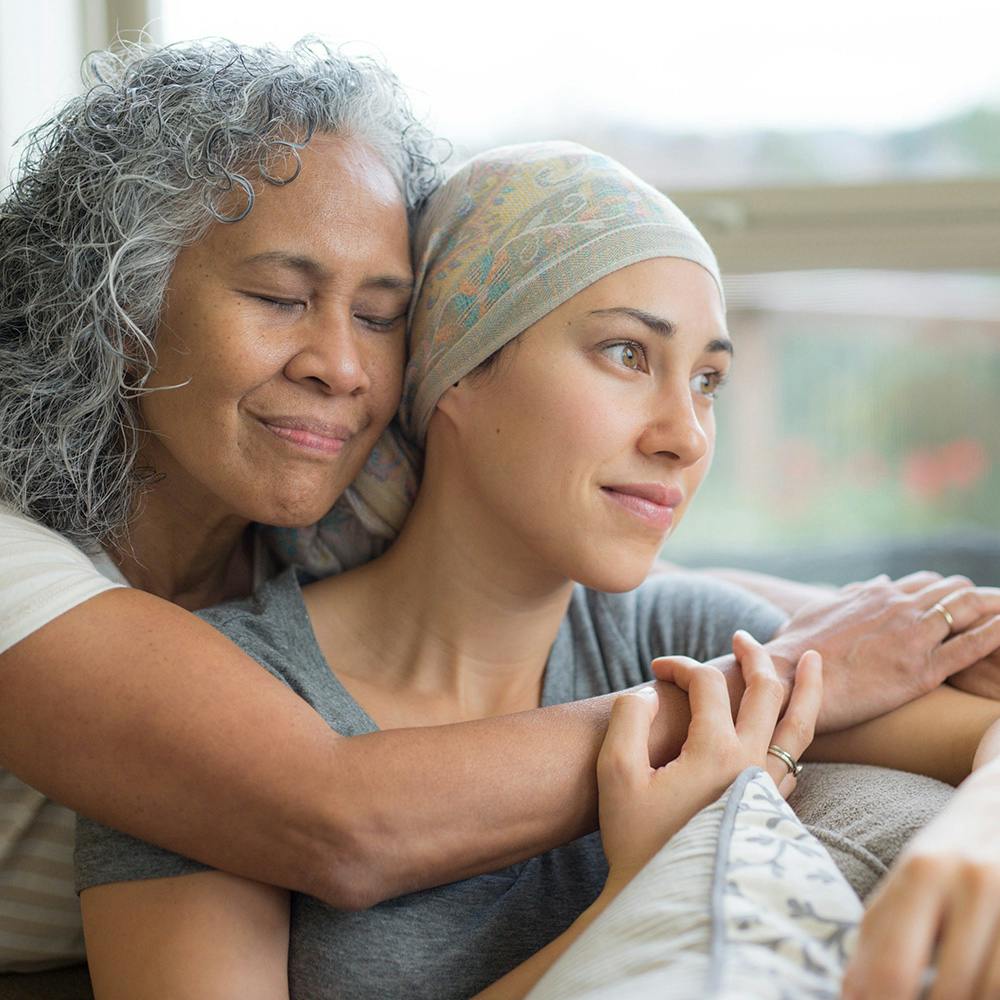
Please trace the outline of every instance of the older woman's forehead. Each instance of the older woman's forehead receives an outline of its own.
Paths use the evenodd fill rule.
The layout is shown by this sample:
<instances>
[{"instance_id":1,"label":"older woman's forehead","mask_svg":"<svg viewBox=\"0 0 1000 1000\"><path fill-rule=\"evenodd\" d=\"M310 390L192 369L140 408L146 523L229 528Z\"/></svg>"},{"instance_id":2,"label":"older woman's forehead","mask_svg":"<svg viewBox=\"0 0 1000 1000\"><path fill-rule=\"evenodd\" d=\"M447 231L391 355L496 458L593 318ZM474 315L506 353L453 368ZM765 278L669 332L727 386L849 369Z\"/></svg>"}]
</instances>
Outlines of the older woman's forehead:
<instances>
[{"instance_id":1,"label":"older woman's forehead","mask_svg":"<svg viewBox=\"0 0 1000 1000\"><path fill-rule=\"evenodd\" d=\"M320 279L336 272L344 262L365 263L373 281L385 287L409 285L412 281L407 218L402 195L393 186L391 198L385 185L385 168L374 162L368 172L358 172L353 155L343 146L329 146L321 155L304 158L302 172L290 183L281 187L262 183L250 212L237 223L214 222L197 246L205 257L227 267L241 266L290 270Z\"/></svg>"}]
</instances>

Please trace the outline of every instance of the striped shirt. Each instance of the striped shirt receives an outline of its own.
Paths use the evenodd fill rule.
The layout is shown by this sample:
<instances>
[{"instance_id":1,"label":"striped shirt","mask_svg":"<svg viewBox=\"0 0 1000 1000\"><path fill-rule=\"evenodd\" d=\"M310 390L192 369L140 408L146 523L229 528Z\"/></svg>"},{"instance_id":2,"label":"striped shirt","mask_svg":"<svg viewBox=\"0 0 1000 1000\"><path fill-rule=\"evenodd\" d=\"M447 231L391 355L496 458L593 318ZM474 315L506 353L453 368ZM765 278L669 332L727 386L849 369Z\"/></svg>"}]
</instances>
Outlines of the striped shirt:
<instances>
[{"instance_id":1,"label":"striped shirt","mask_svg":"<svg viewBox=\"0 0 1000 1000\"><path fill-rule=\"evenodd\" d=\"M81 961L84 951L79 904L74 890L73 855L76 815L0 768L0 971L32 971ZM103 553L91 559L66 539L0 505L0 653L62 614L103 591L127 584L110 559ZM0 671L0 698L2 694L2 675Z\"/></svg>"}]
</instances>

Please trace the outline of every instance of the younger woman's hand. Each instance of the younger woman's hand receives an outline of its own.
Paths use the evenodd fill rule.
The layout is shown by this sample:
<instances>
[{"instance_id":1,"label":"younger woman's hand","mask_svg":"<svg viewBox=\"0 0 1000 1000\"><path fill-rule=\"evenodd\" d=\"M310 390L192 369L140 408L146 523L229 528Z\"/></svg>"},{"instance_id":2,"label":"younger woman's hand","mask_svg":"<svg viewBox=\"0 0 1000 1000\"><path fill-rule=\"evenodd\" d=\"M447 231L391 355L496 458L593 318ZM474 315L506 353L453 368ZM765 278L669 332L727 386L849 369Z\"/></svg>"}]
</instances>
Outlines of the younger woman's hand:
<instances>
[{"instance_id":1,"label":"younger woman's hand","mask_svg":"<svg viewBox=\"0 0 1000 1000\"><path fill-rule=\"evenodd\" d=\"M810 650L799 661L791 700L782 721L775 727L785 692L769 656L752 637L740 631L734 638L734 650L746 684L735 724L724 674L712 667L684 658L673 658L660 678L675 682L689 693L691 717L687 738L678 757L661 768L650 767L648 748L649 727L658 709L658 698L651 687L617 698L598 762L599 803L602 840L611 871L609 881L621 885L630 880L677 830L701 809L717 798L746 766L757 765L766 768L785 795L795 784L784 762L766 752L773 742L798 759L811 741L822 696L822 668L820 656Z\"/></svg>"}]
</instances>

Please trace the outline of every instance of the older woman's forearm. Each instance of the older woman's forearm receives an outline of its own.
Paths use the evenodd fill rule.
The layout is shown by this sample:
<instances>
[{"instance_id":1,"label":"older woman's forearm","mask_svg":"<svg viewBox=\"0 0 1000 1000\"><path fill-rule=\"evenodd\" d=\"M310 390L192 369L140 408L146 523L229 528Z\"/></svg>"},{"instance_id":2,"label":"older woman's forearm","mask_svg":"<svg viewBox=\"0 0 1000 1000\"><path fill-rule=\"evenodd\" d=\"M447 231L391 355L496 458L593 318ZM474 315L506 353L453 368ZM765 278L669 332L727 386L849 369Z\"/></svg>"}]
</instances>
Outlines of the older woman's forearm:
<instances>
[{"instance_id":1,"label":"older woman's forearm","mask_svg":"<svg viewBox=\"0 0 1000 1000\"><path fill-rule=\"evenodd\" d=\"M471 723L385 732L347 739L335 735L312 708L209 626L177 607L138 591L116 590L95 597L50 623L0 656L0 764L49 796L103 823L227 871L317 895L337 906L352 907L511 864L596 828L595 763L614 696ZM686 699L666 693L651 754L662 761L677 751L686 731Z\"/></svg>"}]
</instances>

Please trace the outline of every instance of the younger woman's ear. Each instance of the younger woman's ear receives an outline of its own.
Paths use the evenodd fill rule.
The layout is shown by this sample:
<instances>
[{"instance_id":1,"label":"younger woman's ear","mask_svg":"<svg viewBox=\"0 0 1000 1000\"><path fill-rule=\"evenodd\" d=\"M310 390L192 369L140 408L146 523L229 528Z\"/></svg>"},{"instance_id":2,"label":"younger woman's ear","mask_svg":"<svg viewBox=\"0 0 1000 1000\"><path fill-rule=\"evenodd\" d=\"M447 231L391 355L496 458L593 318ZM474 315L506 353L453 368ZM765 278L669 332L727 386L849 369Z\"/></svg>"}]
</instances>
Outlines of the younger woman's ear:
<instances>
[{"instance_id":1,"label":"younger woman's ear","mask_svg":"<svg viewBox=\"0 0 1000 1000\"><path fill-rule=\"evenodd\" d=\"M460 379L447 389L438 400L435 408L441 412L450 419L455 419L469 404L468 384L464 379Z\"/></svg>"}]
</instances>

